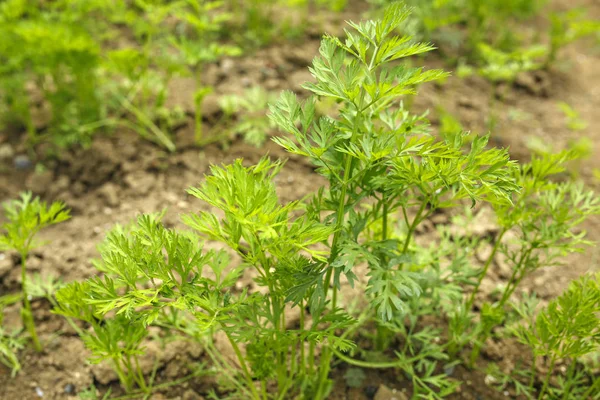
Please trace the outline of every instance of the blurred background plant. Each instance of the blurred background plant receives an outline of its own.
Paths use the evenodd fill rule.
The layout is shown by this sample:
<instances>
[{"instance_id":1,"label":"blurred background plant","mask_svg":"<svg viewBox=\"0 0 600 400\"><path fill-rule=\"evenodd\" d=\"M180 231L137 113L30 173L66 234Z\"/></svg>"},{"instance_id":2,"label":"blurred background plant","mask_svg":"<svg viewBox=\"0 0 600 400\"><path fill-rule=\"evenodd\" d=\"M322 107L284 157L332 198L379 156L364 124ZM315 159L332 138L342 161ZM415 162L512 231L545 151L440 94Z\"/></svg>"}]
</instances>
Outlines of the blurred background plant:
<instances>
[{"instance_id":1,"label":"blurred background plant","mask_svg":"<svg viewBox=\"0 0 600 400\"><path fill-rule=\"evenodd\" d=\"M179 0L174 1L158 0L115 1L103 0L59 0L54 2L18 0L7 0L0 4L0 94L0 127L15 135L26 132L25 147L32 149L40 143L51 143L56 149L75 145L87 147L96 131L112 132L118 127L129 129L171 151L176 150L171 132L186 119L182 109L168 105L169 83L173 77L193 76L196 84L194 102L195 138L198 144L203 143L202 124L202 101L213 89L204 82L203 75L207 65L225 57L234 57L282 38L300 37L306 29L306 21L314 16L309 10L323 9L342 10L347 0L209 1Z\"/></svg>"}]
</instances>

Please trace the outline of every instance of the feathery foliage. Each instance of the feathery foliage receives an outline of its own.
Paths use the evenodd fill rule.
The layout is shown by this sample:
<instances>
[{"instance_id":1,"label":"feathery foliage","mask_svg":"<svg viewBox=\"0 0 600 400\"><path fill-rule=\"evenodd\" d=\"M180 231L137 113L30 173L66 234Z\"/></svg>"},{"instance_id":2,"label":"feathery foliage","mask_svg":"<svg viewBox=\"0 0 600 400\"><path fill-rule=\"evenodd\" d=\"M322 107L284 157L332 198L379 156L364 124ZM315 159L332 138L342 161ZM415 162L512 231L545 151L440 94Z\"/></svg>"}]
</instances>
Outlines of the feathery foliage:
<instances>
[{"instance_id":1,"label":"feathery foliage","mask_svg":"<svg viewBox=\"0 0 600 400\"><path fill-rule=\"evenodd\" d=\"M35 240L37 233L46 227L68 220L71 214L63 202L54 202L49 206L37 197L33 198L32 192L24 192L20 199L7 202L3 205L7 221L2 226L3 233L0 237L0 250L15 250L20 256L23 307L21 311L24 326L26 326L37 351L41 351L42 347L37 336L27 288L28 286L26 262L30 251L40 245Z\"/></svg>"}]
</instances>

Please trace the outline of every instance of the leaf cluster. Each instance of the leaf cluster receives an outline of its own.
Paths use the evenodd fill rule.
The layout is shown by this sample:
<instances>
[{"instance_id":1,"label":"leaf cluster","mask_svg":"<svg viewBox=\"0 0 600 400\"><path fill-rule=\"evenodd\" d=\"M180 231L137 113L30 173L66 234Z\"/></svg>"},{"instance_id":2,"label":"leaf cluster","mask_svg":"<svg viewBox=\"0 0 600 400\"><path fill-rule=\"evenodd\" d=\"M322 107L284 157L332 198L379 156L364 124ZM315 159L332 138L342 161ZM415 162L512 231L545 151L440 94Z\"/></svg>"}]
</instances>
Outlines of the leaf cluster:
<instances>
[{"instance_id":1,"label":"leaf cluster","mask_svg":"<svg viewBox=\"0 0 600 400\"><path fill-rule=\"evenodd\" d=\"M361 254L374 254L367 259L370 269L369 290L382 319L391 319L393 310L402 308L402 298L418 295L419 291L410 276L397 267L406 262L405 254L413 229L437 208L452 206L462 199L510 204L510 197L518 188L510 171L516 167L504 150L486 149L487 137L475 138L468 153L462 151L466 135L456 135L449 141L442 142L429 135L423 118L410 117L401 106L400 96L414 93L416 85L447 76L443 71L408 67L393 61L432 50L432 45L413 42L410 36L394 36L394 30L408 18L409 11L398 4L393 4L386 11L382 20L350 23L353 31L347 30L345 41L329 36L324 37L320 51L310 70L316 81L303 86L316 95L301 103L290 93L284 93L278 102L271 107L271 117L280 128L293 136L274 139L289 152L309 158L319 173L329 180L330 187L318 208L332 213L324 220L337 226L338 232L332 248L332 257L354 257L346 249L363 247ZM367 222L385 217L401 210L410 233L403 243L388 241L385 237L369 243L359 243L358 239ZM336 118L315 115L317 98L330 98L340 103ZM356 214L351 210L366 200L377 203L366 212ZM409 221L408 212L411 208L419 210L413 221ZM343 265L352 266L353 262L343 261ZM346 276L353 279L346 267ZM332 259L332 267L338 264Z\"/></svg>"},{"instance_id":2,"label":"leaf cluster","mask_svg":"<svg viewBox=\"0 0 600 400\"><path fill-rule=\"evenodd\" d=\"M519 341L530 346L536 356L543 356L555 359L561 359L566 358L575 359L598 350L600 343L600 323L597 316L600 311L600 287L597 276L585 276L573 282L563 294L549 303L534 319L513 329Z\"/></svg>"},{"instance_id":3,"label":"leaf cluster","mask_svg":"<svg viewBox=\"0 0 600 400\"><path fill-rule=\"evenodd\" d=\"M0 249L12 249L18 252L22 255L26 255L29 251L39 245L34 240L37 233L45 227L65 221L70 218L70 212L62 202L54 202L49 206L38 197L34 198L31 192L26 192L21 194L21 199L7 202L3 205L7 221L2 226L4 233L0 238Z\"/></svg>"}]
</instances>

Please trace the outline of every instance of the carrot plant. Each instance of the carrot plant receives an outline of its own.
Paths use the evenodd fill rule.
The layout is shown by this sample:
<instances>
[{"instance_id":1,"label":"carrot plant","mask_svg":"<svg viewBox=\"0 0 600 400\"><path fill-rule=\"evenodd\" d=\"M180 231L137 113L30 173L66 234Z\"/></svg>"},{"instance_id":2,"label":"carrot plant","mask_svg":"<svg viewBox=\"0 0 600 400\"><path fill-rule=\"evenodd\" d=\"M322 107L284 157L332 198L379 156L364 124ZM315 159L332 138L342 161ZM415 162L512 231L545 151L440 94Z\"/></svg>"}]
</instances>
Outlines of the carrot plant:
<instances>
[{"instance_id":1,"label":"carrot plant","mask_svg":"<svg viewBox=\"0 0 600 400\"><path fill-rule=\"evenodd\" d=\"M524 249L515 256L519 261L504 294L505 302L539 257L529 246L547 254L546 264L584 240L569 234L582 216L593 211L593 201L579 189L550 183L544 177L559 170L558 159L536 160L520 168L503 149L487 148L488 138L456 133L441 141L432 136L425 117L412 115L402 107L402 96L415 93L414 86L447 76L443 71L409 67L401 59L433 50L431 46L394 33L410 14L402 5L392 4L379 21L351 22L344 41L326 34L310 70L316 82L303 85L313 95L303 102L287 91L270 108L270 119L288 135L274 140L288 152L308 159L327 183L303 200L282 203L277 194L275 180L285 164L264 157L254 166L240 161L213 167L203 183L187 191L212 208L183 216L183 222L195 232L182 232L166 228L156 216L141 216L133 229L113 231L101 249L102 261L96 265L104 276L68 286L57 293L57 312L87 321L94 331L102 326L95 319L128 321L142 332L149 323L186 331L224 334L237 358L243 385L236 385L246 399L327 398L332 386L329 374L333 357L359 368L396 368L411 378L415 395L436 399L454 392L456 383L437 370L470 340L483 341L493 327L491 316L505 304L487 307L475 333L460 327L472 325L469 312L474 299L463 300L463 287L472 285L476 294L489 263L480 272L468 264L477 240L440 230L440 243L424 249L413 240L424 221L442 208L488 201L497 211L503 229L522 227ZM122 384L131 391L133 383L143 388L143 379L134 369L140 342L136 342L132 354L119 350L108 357L121 367ZM451 320L451 341L440 343L441 331L422 325L425 318L442 310ZM240 262L232 264L225 251L202 251L201 239L217 240L236 253ZM250 293L235 286L244 271L249 269L259 290ZM343 292L348 286L352 296L367 298L369 304L358 314ZM337 112L329 116L317 116L318 103L337 101ZM371 349L357 349L354 343L357 338L373 340ZM512 256L515 248L496 245L491 257L500 250ZM289 309L297 312L298 317L290 319ZM364 332L374 326L374 335ZM534 231L542 236L530 239Z\"/></svg>"},{"instance_id":2,"label":"carrot plant","mask_svg":"<svg viewBox=\"0 0 600 400\"><path fill-rule=\"evenodd\" d=\"M105 317L100 306L96 305L95 298L90 295L94 287L93 282L75 282L67 285L56 292L56 305L53 312L64 316L71 322L74 318L88 324L90 328L82 329L73 323L70 324L76 331L91 354L89 361L94 364L105 361L109 362L126 392L132 392L136 385L144 392L149 391L139 364L139 356L144 353L143 341L148 333L146 328L141 321L133 321L120 314L110 318ZM112 283L110 276L105 279ZM114 286L106 290L115 290Z\"/></svg>"},{"instance_id":3,"label":"carrot plant","mask_svg":"<svg viewBox=\"0 0 600 400\"><path fill-rule=\"evenodd\" d=\"M579 9L575 9L568 12L562 13L556 13L551 15L550 44L547 52L546 65L549 66L556 62L560 49L572 42L587 37L596 37L597 41L600 37L600 21L589 19L584 18L585 10Z\"/></svg>"},{"instance_id":4,"label":"carrot plant","mask_svg":"<svg viewBox=\"0 0 600 400\"><path fill-rule=\"evenodd\" d=\"M204 140L202 130L202 103L205 96L211 92L212 88L203 85L203 67L208 62L213 62L223 56L235 56L241 54L241 49L235 46L218 43L216 39L223 25L231 18L231 14L223 12L217 13L216 9L222 6L222 2L218 1L199 2L189 0L182 2L183 7L175 8L175 14L185 25L186 34L182 34L172 37L172 42L180 53L184 62L189 66L190 70L196 81L196 91L194 99L195 107L195 139L197 144L202 144Z\"/></svg>"},{"instance_id":5,"label":"carrot plant","mask_svg":"<svg viewBox=\"0 0 600 400\"><path fill-rule=\"evenodd\" d=\"M412 31L419 37L445 44L452 49L445 54L454 62L458 61L475 67L485 77L493 81L502 80L512 81L514 73L535 69L549 68L556 63L560 49L573 42L583 38L597 38L600 31L600 23L591 19L585 18L585 9L575 9L565 12L544 12L548 0L451 0L407 0L406 3L414 9L413 17L406 23L406 28ZM542 17L548 21L548 42L544 43L535 35L534 41L525 39L526 35L518 30L518 24L537 17ZM370 0L377 5L387 4L390 0Z\"/></svg>"},{"instance_id":6,"label":"carrot plant","mask_svg":"<svg viewBox=\"0 0 600 400\"><path fill-rule=\"evenodd\" d=\"M20 296L5 295L0 297L0 363L11 369L11 375L14 376L21 368L17 352L22 349L24 344L22 338L19 337L17 332L10 331L4 327L4 310L5 306L20 300Z\"/></svg>"},{"instance_id":7,"label":"carrot plant","mask_svg":"<svg viewBox=\"0 0 600 400\"><path fill-rule=\"evenodd\" d=\"M41 351L42 347L37 335L31 307L28 289L27 269L26 264L29 253L40 244L35 239L41 229L65 221L70 218L70 213L63 202L54 202L49 206L37 197L33 198L31 191L22 194L19 200L10 201L4 204L5 215L8 221L2 225L3 234L0 238L0 250L15 250L20 255L21 271L22 299L23 305L21 312L24 327L26 327L36 350Z\"/></svg>"},{"instance_id":8,"label":"carrot plant","mask_svg":"<svg viewBox=\"0 0 600 400\"><path fill-rule=\"evenodd\" d=\"M267 118L266 113L269 103L272 99L273 95L259 87L254 87L245 91L243 95L225 95L220 97L219 102L223 115L216 125L219 130L225 131L224 138L230 138L238 134L242 136L244 141L257 147L261 146L265 142L268 132L272 129L274 124Z\"/></svg>"},{"instance_id":9,"label":"carrot plant","mask_svg":"<svg viewBox=\"0 0 600 400\"><path fill-rule=\"evenodd\" d=\"M600 378L590 381L578 371L578 363L584 356L600 350L600 320L597 315L600 311L600 283L597 276L585 276L573 282L563 294L549 303L544 309L533 318L522 314L524 322L512 330L519 340L531 348L534 356L532 365L535 372L535 360L543 357L549 361L548 370L543 380L538 399L543 399L546 393L551 392L553 398L567 399L576 398L586 399L600 392ZM550 379L556 372L555 368L559 360L568 360L568 367L565 379L558 388L551 388ZM533 375L529 383L532 390L535 381Z\"/></svg>"},{"instance_id":10,"label":"carrot plant","mask_svg":"<svg viewBox=\"0 0 600 400\"><path fill-rule=\"evenodd\" d=\"M402 95L414 93L413 86L445 76L443 71L409 67L393 62L402 58L432 50L431 45L412 42L410 37L395 36L394 32L410 13L397 3L388 8L382 20L352 24L344 42L329 36L322 41L319 57L315 59L310 70L317 82L303 85L315 95L302 104L290 93L284 93L279 101L271 107L271 118L292 137L275 138L276 142L292 153L308 158L329 182L328 189L322 189L309 201L307 210L321 223L333 230L332 237L326 243L328 250L326 261L305 269L301 284L287 297L295 304L309 304L312 318L317 313L338 312L338 292L344 279L352 283L358 278L354 271L359 262L368 265L366 294L371 302L368 319L378 321L378 336L385 335L389 324L400 320L408 308L406 304L421 294L422 276L412 270L412 238L417 227L438 208L450 206L467 197L472 201L486 200L502 205L517 188L510 171L515 167L503 150L485 150L487 137L474 139L469 153L462 150L464 135L457 135L452 142L440 142L429 135L423 118L411 115L399 106ZM321 397L327 393L329 364L333 353L344 356L336 347L324 346L321 355L319 376L313 396ZM339 113L334 117L315 117L316 102L320 99L333 99L340 104ZM344 361L363 367L397 367L408 360L400 358L392 362L374 363L343 357ZM403 218L405 230L400 238L390 235L391 222L398 214ZM367 241L365 235L373 223L381 223L381 232ZM209 231L218 231L214 223ZM320 310L318 304L328 305Z\"/></svg>"},{"instance_id":11,"label":"carrot plant","mask_svg":"<svg viewBox=\"0 0 600 400\"><path fill-rule=\"evenodd\" d=\"M565 151L560 153L535 155L530 163L523 164L515 173L515 180L523 188L513 199L512 203L494 207L500 228L494 239L493 249L478 278L477 283L466 304L465 312L469 312L473 304L480 285L497 253L502 254L511 268L512 273L498 301L493 304L485 303L481 311L481 322L475 345L472 352L471 363L477 358L481 346L490 335L493 329L505 319L505 307L508 301L522 281L533 272L541 268L561 265L561 258L570 253L583 251L584 246L592 244L585 237L585 233L578 226L590 216L600 213L600 202L594 192L586 189L580 184L569 182L558 183L551 180L551 176L565 171L565 163L574 156L573 151ZM516 233L515 237L509 241L503 240L508 232Z\"/></svg>"},{"instance_id":12,"label":"carrot plant","mask_svg":"<svg viewBox=\"0 0 600 400\"><path fill-rule=\"evenodd\" d=\"M0 34L4 39L0 44L0 111L2 120L8 125L13 125L27 130L29 143L33 145L46 138L58 145L67 145L89 141L89 131L85 129L86 125L95 122L102 117L103 110L98 91L99 82L97 73L100 62L99 46L85 30L68 20L65 14L57 13L43 12L25 2L11 1L3 3L0 12ZM28 85L35 83L36 91L32 93ZM47 122L49 128L45 133L41 130ZM35 99L40 97L44 104L37 104ZM40 106L41 110L34 112Z\"/></svg>"}]
</instances>

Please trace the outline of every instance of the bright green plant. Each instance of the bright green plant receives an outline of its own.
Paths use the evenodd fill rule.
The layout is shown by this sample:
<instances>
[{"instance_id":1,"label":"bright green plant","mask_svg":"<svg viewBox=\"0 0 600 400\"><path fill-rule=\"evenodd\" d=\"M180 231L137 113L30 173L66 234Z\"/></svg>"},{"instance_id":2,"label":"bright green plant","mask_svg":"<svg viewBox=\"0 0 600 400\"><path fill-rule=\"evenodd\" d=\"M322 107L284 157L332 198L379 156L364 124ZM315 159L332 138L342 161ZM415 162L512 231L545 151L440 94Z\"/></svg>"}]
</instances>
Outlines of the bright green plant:
<instances>
[{"instance_id":1,"label":"bright green plant","mask_svg":"<svg viewBox=\"0 0 600 400\"><path fill-rule=\"evenodd\" d=\"M600 392L600 379L596 378L593 382L586 383L586 378L578 373L578 361L584 356L600 349L600 320L597 315L600 311L600 276L584 276L571 284L563 294L551 302L534 318L529 318L523 314L523 323L513 330L520 341L532 349L534 359L533 363L535 367L535 359L546 358L549 362L549 366L537 399L543 399L549 388L550 378L556 373L555 367L558 360L568 360L569 366L564 381L560 381L560 390L554 390L552 398L571 399L586 399ZM532 378L530 390L534 382Z\"/></svg>"},{"instance_id":2,"label":"bright green plant","mask_svg":"<svg viewBox=\"0 0 600 400\"><path fill-rule=\"evenodd\" d=\"M184 33L172 38L172 43L180 53L183 61L188 65L196 81L197 90L194 98L195 108L195 137L197 144L202 144L203 140L202 125L202 103L205 96L213 90L203 85L203 66L208 62L213 62L223 56L236 56L241 54L241 49L235 46L221 44L217 42L217 36L222 27L232 17L227 12L215 13L214 9L222 5L221 1L210 1L200 2L192 0L187 0L182 2L186 6L176 9L175 14L184 24Z\"/></svg>"},{"instance_id":3,"label":"bright green plant","mask_svg":"<svg viewBox=\"0 0 600 400\"><path fill-rule=\"evenodd\" d=\"M90 131L85 129L86 125L102 119L103 111L98 90L98 67L100 62L99 47L90 35L80 26L71 22L63 13L45 12L20 1L11 1L3 4L3 8L0 12L0 34L4 39L0 44L0 109L3 119L9 123L24 127L28 132L30 144L35 144L41 140L48 139L55 144L64 145L89 142ZM49 108L48 121L34 121L33 110L36 106L33 95L26 85L33 82L42 99L41 109ZM47 131L42 134L40 130L42 123L48 123Z\"/></svg>"},{"instance_id":4,"label":"bright green plant","mask_svg":"<svg viewBox=\"0 0 600 400\"><path fill-rule=\"evenodd\" d=\"M510 52L506 52L483 43L479 43L477 47L482 66L474 67L465 64L461 64L457 72L459 76L463 77L475 74L482 76L492 83L492 90L490 91L488 103L489 108L488 123L488 130L494 133L498 118L497 111L498 107L497 92L498 85L503 82L513 83L519 74L525 72L535 70L540 68L542 64L541 59L546 53L546 49L542 46L532 46L528 48L524 48L516 49Z\"/></svg>"},{"instance_id":5,"label":"bright green plant","mask_svg":"<svg viewBox=\"0 0 600 400\"><path fill-rule=\"evenodd\" d=\"M568 128L573 131L577 131L585 129L589 125L586 121L581 118L579 112L572 107L566 102L559 102L558 105L559 109L563 112L567 120L566 124Z\"/></svg>"},{"instance_id":6,"label":"bright green plant","mask_svg":"<svg viewBox=\"0 0 600 400\"><path fill-rule=\"evenodd\" d=\"M222 96L219 100L219 104L223 113L223 117L216 125L219 130L224 130L227 137L230 137L236 134L240 134L246 142L257 147L261 146L265 142L268 132L274 128L273 123L267 118L266 114L269 102L273 99L273 95L259 87L255 87L247 90L243 95L228 95ZM231 127L223 127L224 123Z\"/></svg>"},{"instance_id":7,"label":"bright green plant","mask_svg":"<svg viewBox=\"0 0 600 400\"><path fill-rule=\"evenodd\" d=\"M555 63L560 49L572 42L587 37L593 37L600 38L600 22L593 20L584 18L585 10L581 9L576 9L563 13L556 13L551 15L550 44L547 54L546 65L549 66Z\"/></svg>"},{"instance_id":8,"label":"bright green plant","mask_svg":"<svg viewBox=\"0 0 600 400\"><path fill-rule=\"evenodd\" d=\"M593 155L593 142L587 137L583 137L578 139L569 140L567 144L567 150L569 154L569 158L564 165L566 171L572 180L577 181L580 177L583 164ZM546 141L544 141L538 137L533 136L527 139L527 147L533 152L541 156L545 154L550 154L556 151L554 146Z\"/></svg>"},{"instance_id":9,"label":"bright green plant","mask_svg":"<svg viewBox=\"0 0 600 400\"><path fill-rule=\"evenodd\" d=\"M278 102L271 106L271 119L291 136L274 139L289 152L306 157L329 182L306 200L280 204L274 181L284 163L263 158L254 166L244 166L242 160L213 168L202 184L188 192L211 206L212 210L186 215L182 220L203 238L221 241L243 260L239 268L228 268L229 261L224 252L202 252L195 235L167 229L154 217L142 216L132 231L111 233L98 266L105 276L87 281L81 296L70 296L63 307L76 300L95 309L91 314L115 313L135 323L172 325L173 309L191 316L201 331L224 332L238 359L245 387L240 388L246 397L257 399L282 398L298 395L308 399L326 399L333 384L328 375L334 354L350 363L366 368L400 368L414 377L415 391L425 396L447 395L454 390L455 383L436 373L437 360L445 359L443 347L430 341L438 332L417 330L417 318L408 332L401 322L410 310L419 309L418 297L426 292L434 308L446 296L455 297L456 285L444 288L441 268L425 271L419 266L413 240L417 227L437 209L463 203L463 199L509 205L511 196L518 188L513 179L515 165L504 150L486 149L487 137L476 137L466 152L463 147L465 135L457 135L450 141L439 141L430 135L424 116L412 116L400 106L402 95L413 94L415 86L447 75L441 71L409 67L396 62L403 58L432 50L431 45L412 42L410 37L394 36L395 30L410 14L398 3L388 7L383 20L351 23L345 41L326 35L310 70L317 83L303 85L314 95L301 104L291 92L284 92ZM389 361L377 362L353 358L344 354L355 347L350 334L365 322L376 323L376 343L385 343L393 335L402 335L408 344ZM339 293L342 283L360 280L355 271L363 261L368 268L365 294L371 304L357 322L346 310ZM257 285L265 289L252 294L233 290L242 269L253 268ZM340 107L336 115L316 117L318 96L338 100ZM300 319L289 325L285 310L297 307ZM400 232L392 234L392 225L399 215L402 223ZM469 275L454 264L457 281ZM431 275L439 277L436 284L428 281Z\"/></svg>"},{"instance_id":10,"label":"bright green plant","mask_svg":"<svg viewBox=\"0 0 600 400\"><path fill-rule=\"evenodd\" d=\"M133 321L120 314L110 318L105 318L98 300L91 296L94 281L89 282L74 282L63 287L56 292L56 306L52 312L65 316L68 320L77 319L85 322L90 325L91 329L83 330L72 324L88 349L91 353L89 360L92 364L108 361L117 375L125 391L131 392L136 384L144 392L149 391L139 364L139 356L143 354L142 342L148 333L144 324L140 321ZM113 286L105 290L116 290ZM109 277L105 277L108 282L112 282Z\"/></svg>"},{"instance_id":11,"label":"bright green plant","mask_svg":"<svg viewBox=\"0 0 600 400\"><path fill-rule=\"evenodd\" d=\"M493 328L501 323L505 316L504 306L525 277L539 268L560 265L562 257L569 253L583 251L583 246L591 244L585 237L585 231L580 231L579 225L590 216L600 213L600 202L593 191L585 190L581 184L571 182L557 183L551 181L550 177L565 170L565 162L574 156L571 151L554 154L534 155L531 162L523 165L515 173L515 179L523 189L513 199L512 204L494 207L501 228L494 240L494 247L479 277L478 282L467 303L466 310L470 310L481 283L497 252L502 253L512 269L512 274L502 293L500 300L494 304L485 303L482 310L478 338L472 353L471 363L477 358L481 344L488 338ZM516 237L508 243L502 240L508 231L516 232Z\"/></svg>"},{"instance_id":12,"label":"bright green plant","mask_svg":"<svg viewBox=\"0 0 600 400\"><path fill-rule=\"evenodd\" d=\"M0 363L11 369L11 375L15 376L21 368L17 353L21 348L22 350L24 344L22 339L18 336L17 332L10 332L3 326L4 318L4 306L20 301L20 295L7 295L0 297Z\"/></svg>"},{"instance_id":13,"label":"bright green plant","mask_svg":"<svg viewBox=\"0 0 600 400\"><path fill-rule=\"evenodd\" d=\"M515 32L516 23L531 17L539 13L548 0L413 0L409 0L405 3L416 10L409 22L408 27L414 29L416 34L428 40L436 40L436 42L448 42L455 47L461 48L471 61L476 61L479 56L478 46L485 44L501 50L510 52L520 45L520 41ZM389 0L371 0L371 2L382 4L389 3Z\"/></svg>"},{"instance_id":14,"label":"bright green plant","mask_svg":"<svg viewBox=\"0 0 600 400\"><path fill-rule=\"evenodd\" d=\"M302 36L308 24L319 24L319 13L311 11L325 8L334 11L342 11L346 6L348 0L254 0L249 2L241 0L226 0L225 5L234 18L231 25L244 26L244 30L240 32L234 31L232 35L236 42L258 46L266 46L279 38L296 39Z\"/></svg>"},{"instance_id":15,"label":"bright green plant","mask_svg":"<svg viewBox=\"0 0 600 400\"><path fill-rule=\"evenodd\" d=\"M36 333L29 295L26 262L30 251L41 244L34 239L41 229L68 220L70 216L69 211L63 202L55 202L48 206L37 197L33 198L31 192L21 194L21 199L10 201L4 204L5 215L8 221L2 225L3 234L0 238L0 249L16 251L19 255L21 264L22 298L23 303L22 314L23 324L28 330L36 350L41 351L42 347Z\"/></svg>"},{"instance_id":16,"label":"bright green plant","mask_svg":"<svg viewBox=\"0 0 600 400\"><path fill-rule=\"evenodd\" d=\"M18 336L14 334L10 334L0 327L0 363L11 369L11 376L15 376L21 368L21 366L17 354L18 350L22 349L23 345L22 340L20 340Z\"/></svg>"},{"instance_id":17,"label":"bright green plant","mask_svg":"<svg viewBox=\"0 0 600 400\"><path fill-rule=\"evenodd\" d=\"M393 29L407 18L409 12L397 5L392 5L381 21L350 24L356 31L348 31L345 43L333 38L326 38L310 71L318 82L303 86L318 96L336 99L340 104L339 114L334 119L327 117L316 119L314 114L316 99L311 97L302 105L288 92L272 109L273 118L281 128L293 135L294 139L275 138L289 152L310 158L319 173L329 180L329 190L320 192L310 204L313 209L330 214L323 220L335 227L327 264L323 265L318 276L325 294L331 287L333 307L343 277L352 282L356 278L352 268L362 261L369 266L367 294L372 303L371 317L379 321L378 336L386 336L387 323L400 319L407 308L406 303L421 295L423 276L411 270L414 260L410 246L416 227L438 208L451 206L466 198L474 202L484 200L502 204L518 187L510 176L514 164L509 161L506 152L495 149L485 150L487 137L473 139L470 151L465 154L462 150L464 135L456 135L451 142L439 142L429 136L423 118L414 117L398 106L401 95L414 93L411 86L445 76L441 71L426 71L401 65L393 67L387 63L399 58L432 50L431 46L422 44L410 45L410 38L392 36ZM390 237L391 222L398 212L403 217L405 231L401 238ZM404 363L398 361L375 363L354 360L357 366L374 368L398 366ZM365 227L380 220L381 233L371 240L364 240ZM327 371L330 353L326 347L323 352L321 370ZM364 212L355 211L360 204L371 204Z\"/></svg>"}]
</instances>

